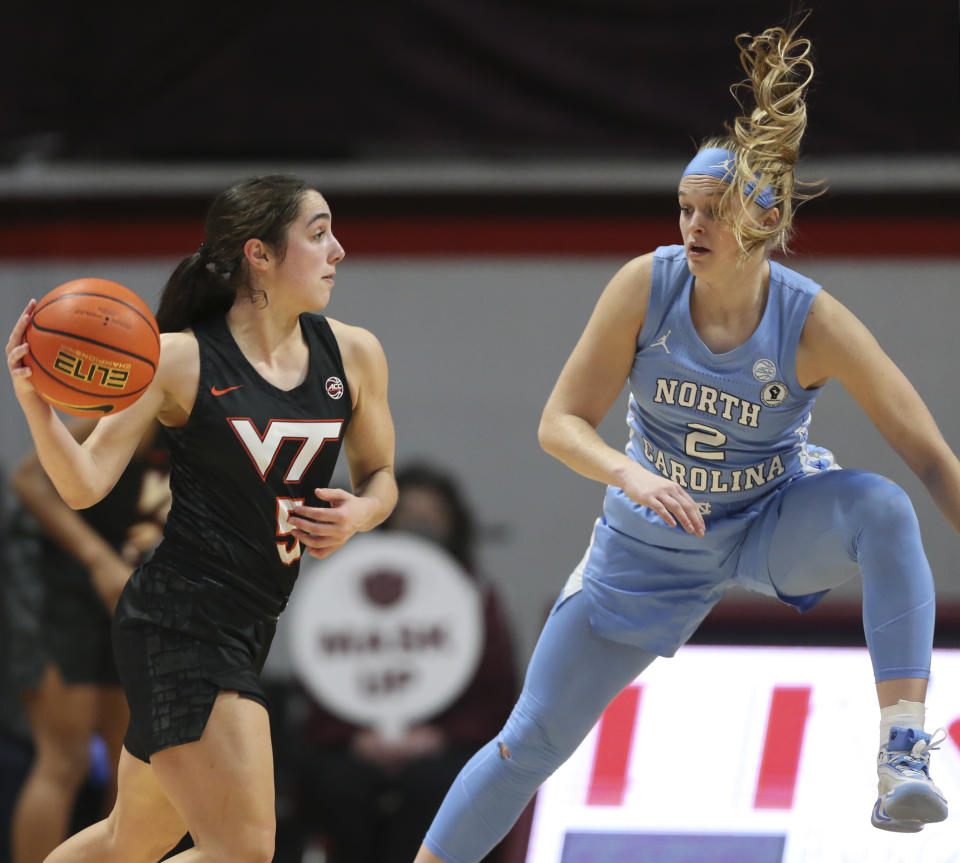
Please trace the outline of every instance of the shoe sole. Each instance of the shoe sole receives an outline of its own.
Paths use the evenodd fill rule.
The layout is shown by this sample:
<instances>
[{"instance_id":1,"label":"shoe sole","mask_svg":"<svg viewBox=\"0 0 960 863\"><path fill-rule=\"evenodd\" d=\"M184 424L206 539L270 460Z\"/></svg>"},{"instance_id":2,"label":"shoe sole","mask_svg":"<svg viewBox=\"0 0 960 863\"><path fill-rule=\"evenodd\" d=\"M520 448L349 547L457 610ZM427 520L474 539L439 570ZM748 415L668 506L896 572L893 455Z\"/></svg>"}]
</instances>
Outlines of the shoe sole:
<instances>
[{"instance_id":1,"label":"shoe sole","mask_svg":"<svg viewBox=\"0 0 960 863\"><path fill-rule=\"evenodd\" d=\"M891 832L904 833L919 833L923 828L923 823L916 821L902 821L891 818L881 809L882 800L878 799L875 804L871 816L871 824L875 827L879 829Z\"/></svg>"},{"instance_id":2,"label":"shoe sole","mask_svg":"<svg viewBox=\"0 0 960 863\"><path fill-rule=\"evenodd\" d=\"M923 825L918 822L883 821L871 819L872 825L877 828L889 832L894 832L902 834L914 834L923 831Z\"/></svg>"},{"instance_id":3,"label":"shoe sole","mask_svg":"<svg viewBox=\"0 0 960 863\"><path fill-rule=\"evenodd\" d=\"M945 820L948 812L946 802L926 785L921 783L907 783L896 788L883 798L883 814L895 821L933 823Z\"/></svg>"}]
</instances>

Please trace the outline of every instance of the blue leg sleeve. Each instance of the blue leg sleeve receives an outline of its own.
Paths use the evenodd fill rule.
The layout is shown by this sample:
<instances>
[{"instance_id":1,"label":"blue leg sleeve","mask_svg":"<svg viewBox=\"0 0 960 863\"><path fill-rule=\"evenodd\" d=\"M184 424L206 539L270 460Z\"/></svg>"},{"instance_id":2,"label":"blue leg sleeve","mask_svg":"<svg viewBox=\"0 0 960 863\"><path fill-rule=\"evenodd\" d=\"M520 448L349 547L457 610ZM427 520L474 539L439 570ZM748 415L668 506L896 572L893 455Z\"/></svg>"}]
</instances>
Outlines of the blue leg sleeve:
<instances>
[{"instance_id":1,"label":"blue leg sleeve","mask_svg":"<svg viewBox=\"0 0 960 863\"><path fill-rule=\"evenodd\" d=\"M428 848L446 863L477 863L507 834L541 783L567 759L591 729L609 702L657 657L652 653L597 637L590 629L584 595L576 593L552 611L529 664L522 694L500 735L477 752L454 781L424 841Z\"/></svg>"},{"instance_id":2,"label":"blue leg sleeve","mask_svg":"<svg viewBox=\"0 0 960 863\"><path fill-rule=\"evenodd\" d=\"M908 677L929 678L935 609L933 577L923 549L917 517L906 493L897 485L876 474L854 470L836 470L798 480L783 491L778 522L767 537L770 578L780 594L798 596L835 587L860 571L863 587L863 628L877 681Z\"/></svg>"}]
</instances>

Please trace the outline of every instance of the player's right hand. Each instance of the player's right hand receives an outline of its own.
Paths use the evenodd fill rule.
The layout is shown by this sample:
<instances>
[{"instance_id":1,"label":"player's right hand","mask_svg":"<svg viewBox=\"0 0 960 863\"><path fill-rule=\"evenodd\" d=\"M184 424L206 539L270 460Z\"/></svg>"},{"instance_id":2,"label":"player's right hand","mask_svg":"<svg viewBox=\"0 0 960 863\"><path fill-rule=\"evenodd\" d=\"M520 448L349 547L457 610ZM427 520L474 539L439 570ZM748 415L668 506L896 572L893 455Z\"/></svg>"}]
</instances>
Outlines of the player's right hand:
<instances>
[{"instance_id":1,"label":"player's right hand","mask_svg":"<svg viewBox=\"0 0 960 863\"><path fill-rule=\"evenodd\" d=\"M15 393L18 397L36 392L30 380L32 370L22 361L30 349L24 338L25 332L37 304L36 300L31 299L14 326L6 346L6 355L8 368L12 381Z\"/></svg>"},{"instance_id":2,"label":"player's right hand","mask_svg":"<svg viewBox=\"0 0 960 863\"><path fill-rule=\"evenodd\" d=\"M702 537L705 533L705 524L698 505L681 485L638 465L634 465L621 487L631 500L654 511L668 525L672 527L679 523L686 532Z\"/></svg>"}]
</instances>

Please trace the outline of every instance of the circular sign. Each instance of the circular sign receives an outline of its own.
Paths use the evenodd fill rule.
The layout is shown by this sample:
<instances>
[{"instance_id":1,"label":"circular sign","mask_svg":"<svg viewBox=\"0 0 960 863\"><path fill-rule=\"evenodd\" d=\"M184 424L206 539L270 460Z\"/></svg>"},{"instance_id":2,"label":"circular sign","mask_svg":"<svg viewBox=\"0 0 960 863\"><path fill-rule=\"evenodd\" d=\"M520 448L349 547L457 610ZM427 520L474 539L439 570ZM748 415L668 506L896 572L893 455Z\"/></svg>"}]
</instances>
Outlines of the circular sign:
<instances>
[{"instance_id":1,"label":"circular sign","mask_svg":"<svg viewBox=\"0 0 960 863\"><path fill-rule=\"evenodd\" d=\"M479 663L483 645L483 610L478 588L457 562L437 545L414 535L393 531L353 537L348 544L329 559L304 562L298 582L296 600L288 610L291 656L295 670L306 688L331 713L356 724L375 727L384 735L399 735L410 725L438 714L465 690Z\"/></svg>"}]
</instances>

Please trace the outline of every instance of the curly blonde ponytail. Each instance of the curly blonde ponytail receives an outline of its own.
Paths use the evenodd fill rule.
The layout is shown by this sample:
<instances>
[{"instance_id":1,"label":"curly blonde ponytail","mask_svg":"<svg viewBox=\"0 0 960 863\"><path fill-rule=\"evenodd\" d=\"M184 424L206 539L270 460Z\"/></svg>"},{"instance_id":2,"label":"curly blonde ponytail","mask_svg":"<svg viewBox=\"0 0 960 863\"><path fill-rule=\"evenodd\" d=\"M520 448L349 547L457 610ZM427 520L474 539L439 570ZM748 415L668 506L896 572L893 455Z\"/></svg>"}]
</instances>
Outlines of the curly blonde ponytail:
<instances>
[{"instance_id":1,"label":"curly blonde ponytail","mask_svg":"<svg viewBox=\"0 0 960 863\"><path fill-rule=\"evenodd\" d=\"M760 246L786 251L796 205L825 192L819 183L808 184L795 180L794 169L807 120L804 94L813 76L810 41L796 36L799 24L789 31L781 27L769 28L756 37L741 33L736 39L741 63L748 77L729 88L742 112L735 120L729 136L707 142L700 148L719 147L735 152L735 174L721 197L720 208L730 221L735 236L745 256ZM778 222L769 226L758 224L748 207L768 188L781 215ZM800 191L801 186L810 186L809 191Z\"/></svg>"}]
</instances>

